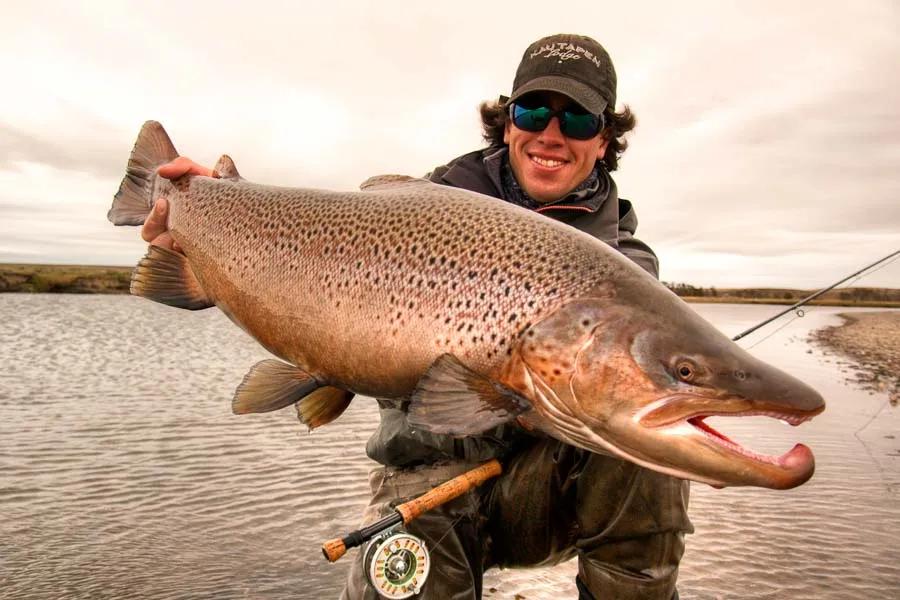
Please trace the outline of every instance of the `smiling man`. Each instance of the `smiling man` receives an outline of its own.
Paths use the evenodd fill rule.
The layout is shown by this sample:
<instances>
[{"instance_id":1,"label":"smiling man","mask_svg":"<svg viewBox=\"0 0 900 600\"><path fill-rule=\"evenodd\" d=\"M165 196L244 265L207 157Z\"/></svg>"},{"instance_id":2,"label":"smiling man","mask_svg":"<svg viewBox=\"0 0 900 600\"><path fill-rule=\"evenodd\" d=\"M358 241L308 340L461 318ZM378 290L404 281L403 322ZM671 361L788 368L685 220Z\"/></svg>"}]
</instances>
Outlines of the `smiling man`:
<instances>
[{"instance_id":1,"label":"smiling man","mask_svg":"<svg viewBox=\"0 0 900 600\"><path fill-rule=\"evenodd\" d=\"M409 531L427 540L434 564L421 598L480 599L483 570L491 566L518 567L553 564L576 556L580 562L577 583L580 598L651 599L677 598L675 584L686 533L693 531L687 515L688 483L611 457L587 452L553 440L537 439L504 426L480 438L453 439L412 429L407 422L406 403L382 400L380 426L367 445L368 456L385 466L371 475L373 498L363 520L370 522L389 513L390 507L417 495L487 459L501 456L506 471L499 479L410 523ZM629 201L620 198L611 175L627 145L623 136L634 127L635 119L627 107L616 113L616 73L606 50L592 38L575 35L553 35L529 45L516 72L511 96L481 105L483 132L488 147L461 156L427 175L433 182L468 189L528 208L568 224L611 245L658 278L658 261L650 248L634 237L637 219ZM377 598L366 582L360 560L352 568L343 598Z\"/></svg>"}]
</instances>

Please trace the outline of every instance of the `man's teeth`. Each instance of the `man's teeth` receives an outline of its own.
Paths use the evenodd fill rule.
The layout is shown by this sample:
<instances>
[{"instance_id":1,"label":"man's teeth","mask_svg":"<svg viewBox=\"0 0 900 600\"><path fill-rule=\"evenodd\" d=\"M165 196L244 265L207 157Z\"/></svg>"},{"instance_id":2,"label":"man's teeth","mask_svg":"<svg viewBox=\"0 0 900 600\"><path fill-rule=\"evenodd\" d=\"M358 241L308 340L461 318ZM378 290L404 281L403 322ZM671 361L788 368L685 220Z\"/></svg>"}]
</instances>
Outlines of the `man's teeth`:
<instances>
[{"instance_id":1,"label":"man's teeth","mask_svg":"<svg viewBox=\"0 0 900 600\"><path fill-rule=\"evenodd\" d=\"M542 166L547 167L556 167L562 165L563 161L549 159L545 159L535 156L531 156L531 160Z\"/></svg>"}]
</instances>

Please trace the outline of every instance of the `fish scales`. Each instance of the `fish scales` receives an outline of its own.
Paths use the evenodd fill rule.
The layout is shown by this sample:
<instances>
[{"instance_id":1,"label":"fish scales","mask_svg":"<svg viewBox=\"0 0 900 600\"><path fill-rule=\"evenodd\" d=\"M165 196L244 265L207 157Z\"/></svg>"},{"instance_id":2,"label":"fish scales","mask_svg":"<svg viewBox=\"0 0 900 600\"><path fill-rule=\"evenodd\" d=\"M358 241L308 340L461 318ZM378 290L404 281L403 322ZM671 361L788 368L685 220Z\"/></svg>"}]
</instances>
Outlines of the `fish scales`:
<instances>
[{"instance_id":1,"label":"fish scales","mask_svg":"<svg viewBox=\"0 0 900 600\"><path fill-rule=\"evenodd\" d=\"M607 245L524 209L479 195L419 180L366 191L340 193L276 187L194 177L186 191L172 194L170 224L172 234L189 256L199 280L225 311L241 323L252 323L253 332L269 350L313 374L324 375L336 383L365 380L380 382L372 389L354 389L359 393L394 396L408 394L427 365L447 351L492 374L501 368L519 334L566 299L583 295L621 268Z\"/></svg>"},{"instance_id":2,"label":"fish scales","mask_svg":"<svg viewBox=\"0 0 900 600\"><path fill-rule=\"evenodd\" d=\"M784 490L806 482L814 472L813 453L801 443L779 457L757 454L715 431L704 418L766 415L797 426L824 410L823 398L806 384L749 354L716 329L652 277L602 241L536 213L471 192L397 176L382 176L365 182L362 191L346 193L256 185L241 179L231 159L224 155L215 166L222 178L184 176L173 181L160 177L158 168L179 156L159 123L149 122L142 129L108 218L116 224L141 225L160 196L170 200L169 230L185 254L152 246L132 277L132 293L180 308L196 310L216 305L278 357L255 364L238 387L231 405L235 413L265 412L296 404L301 421L314 428L338 418L357 393L382 397L408 397L407 416L412 427L460 437L479 434L509 421L593 452L608 453L666 474L719 486L747 484Z\"/></svg>"}]
</instances>

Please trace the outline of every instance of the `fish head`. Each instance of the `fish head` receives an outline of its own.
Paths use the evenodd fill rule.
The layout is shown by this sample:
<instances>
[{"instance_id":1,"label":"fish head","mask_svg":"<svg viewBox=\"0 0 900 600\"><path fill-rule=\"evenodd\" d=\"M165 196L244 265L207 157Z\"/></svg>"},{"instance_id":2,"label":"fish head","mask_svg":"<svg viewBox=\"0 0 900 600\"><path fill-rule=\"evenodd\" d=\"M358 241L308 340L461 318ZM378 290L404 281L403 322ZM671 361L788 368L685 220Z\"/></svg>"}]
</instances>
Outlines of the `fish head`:
<instances>
[{"instance_id":1,"label":"fish head","mask_svg":"<svg viewBox=\"0 0 900 600\"><path fill-rule=\"evenodd\" d=\"M534 410L520 418L526 426L540 429L552 436L588 450L616 455L654 470L719 487L745 485L784 489L802 484L812 476L815 467L812 452L800 443L782 456L766 456L749 450L710 427L703 419L712 416L769 416L797 426L825 409L821 394L796 378L748 354L673 295L644 304L624 303L612 297L581 299L566 304L524 333L515 353L513 385L532 402Z\"/></svg>"}]
</instances>

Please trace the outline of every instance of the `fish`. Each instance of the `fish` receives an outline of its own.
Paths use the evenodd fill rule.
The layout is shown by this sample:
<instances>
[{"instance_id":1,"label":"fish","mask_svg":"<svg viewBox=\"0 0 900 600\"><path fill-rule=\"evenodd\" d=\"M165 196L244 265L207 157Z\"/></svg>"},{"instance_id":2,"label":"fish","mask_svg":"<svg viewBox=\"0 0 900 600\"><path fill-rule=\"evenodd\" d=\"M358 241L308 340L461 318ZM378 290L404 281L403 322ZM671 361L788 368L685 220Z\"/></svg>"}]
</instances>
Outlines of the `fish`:
<instances>
[{"instance_id":1,"label":"fish","mask_svg":"<svg viewBox=\"0 0 900 600\"><path fill-rule=\"evenodd\" d=\"M141 225L160 197L169 201L168 227L181 252L151 245L132 275L131 294L192 311L216 306L276 357L254 364L236 390L231 405L235 414L259 413L296 405L300 420L312 429L336 420L357 395L408 400L408 421L417 429L459 437L476 436L506 422L590 451L616 456L662 473L719 487L747 485L778 489L797 487L814 475L813 451L800 443L781 456L759 455L706 424L706 418L762 415L798 426L825 410L824 399L812 387L741 349L652 276L604 242L555 220L495 198L402 175L375 176L351 192L260 185L245 180L226 154L215 165L215 176L185 176L169 181L156 170L179 155L161 124L149 120L141 129L108 217L116 225Z\"/></svg>"}]
</instances>

